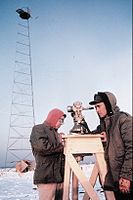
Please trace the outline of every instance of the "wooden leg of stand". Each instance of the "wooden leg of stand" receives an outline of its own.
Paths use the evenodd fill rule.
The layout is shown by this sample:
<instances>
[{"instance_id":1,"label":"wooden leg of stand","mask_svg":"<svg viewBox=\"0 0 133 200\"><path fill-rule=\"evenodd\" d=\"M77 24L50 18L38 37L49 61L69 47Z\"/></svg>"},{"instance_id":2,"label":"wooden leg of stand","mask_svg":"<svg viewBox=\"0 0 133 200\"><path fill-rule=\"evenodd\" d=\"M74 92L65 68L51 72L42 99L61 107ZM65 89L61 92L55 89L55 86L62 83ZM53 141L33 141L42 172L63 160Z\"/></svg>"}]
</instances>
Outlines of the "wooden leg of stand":
<instances>
[{"instance_id":1,"label":"wooden leg of stand","mask_svg":"<svg viewBox=\"0 0 133 200\"><path fill-rule=\"evenodd\" d=\"M100 177L101 184L104 185L104 183L107 171L106 163L104 159L104 155L101 153L96 153L96 161ZM115 197L113 191L104 191L106 199L109 200L115 200Z\"/></svg>"},{"instance_id":2,"label":"wooden leg of stand","mask_svg":"<svg viewBox=\"0 0 133 200\"><path fill-rule=\"evenodd\" d=\"M63 200L69 200L69 196L70 186L70 180L71 170L69 165L67 156L66 155L65 168L64 182L63 195Z\"/></svg>"},{"instance_id":3,"label":"wooden leg of stand","mask_svg":"<svg viewBox=\"0 0 133 200\"><path fill-rule=\"evenodd\" d=\"M113 191L105 191L104 194L105 192L105 196L107 200L115 200L115 197Z\"/></svg>"},{"instance_id":4,"label":"wooden leg of stand","mask_svg":"<svg viewBox=\"0 0 133 200\"><path fill-rule=\"evenodd\" d=\"M96 164L95 164L92 171L89 181L93 187L95 187L93 186L97 183L96 182L98 175L98 169ZM89 200L90 199L87 193L85 191L84 197L83 195L83 200Z\"/></svg>"},{"instance_id":5,"label":"wooden leg of stand","mask_svg":"<svg viewBox=\"0 0 133 200\"><path fill-rule=\"evenodd\" d=\"M99 198L96 192L93 187L87 179L85 175L78 164L77 163L75 159L72 154L68 154L68 156L67 154L68 160L70 167L74 172L76 176L81 184L92 200L99 200ZM68 199L63 199L66 200Z\"/></svg>"},{"instance_id":6,"label":"wooden leg of stand","mask_svg":"<svg viewBox=\"0 0 133 200\"><path fill-rule=\"evenodd\" d=\"M72 173L72 200L78 200L78 180L74 173Z\"/></svg>"}]
</instances>

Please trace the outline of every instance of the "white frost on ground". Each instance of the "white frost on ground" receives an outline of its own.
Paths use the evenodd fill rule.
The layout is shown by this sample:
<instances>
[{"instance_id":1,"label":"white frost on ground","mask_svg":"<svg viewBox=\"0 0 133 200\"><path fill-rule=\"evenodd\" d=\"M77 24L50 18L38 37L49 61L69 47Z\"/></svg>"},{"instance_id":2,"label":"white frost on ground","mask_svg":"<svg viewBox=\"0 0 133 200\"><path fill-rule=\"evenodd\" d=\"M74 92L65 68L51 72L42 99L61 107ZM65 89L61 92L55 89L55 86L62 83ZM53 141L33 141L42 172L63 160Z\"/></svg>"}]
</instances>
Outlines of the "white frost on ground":
<instances>
[{"instance_id":1,"label":"white frost on ground","mask_svg":"<svg viewBox=\"0 0 133 200\"><path fill-rule=\"evenodd\" d=\"M38 200L38 193L37 189L34 189L35 186L33 184L33 171L30 171L19 175L14 168L10 169L0 169L0 200ZM95 189L97 192L100 198L100 200L105 200L103 191L102 190L98 181L97 182L95 186ZM88 178L90 175L90 173L92 169L93 165L89 164L91 165L82 165L82 168ZM84 194L84 191L81 185L79 183L79 200L81 200Z\"/></svg>"},{"instance_id":2,"label":"white frost on ground","mask_svg":"<svg viewBox=\"0 0 133 200\"><path fill-rule=\"evenodd\" d=\"M16 169L1 169L0 172L0 200L33 200L38 199L38 195L36 190L33 189L32 179L33 175L33 171L30 171L21 175L18 174L15 170Z\"/></svg>"}]
</instances>

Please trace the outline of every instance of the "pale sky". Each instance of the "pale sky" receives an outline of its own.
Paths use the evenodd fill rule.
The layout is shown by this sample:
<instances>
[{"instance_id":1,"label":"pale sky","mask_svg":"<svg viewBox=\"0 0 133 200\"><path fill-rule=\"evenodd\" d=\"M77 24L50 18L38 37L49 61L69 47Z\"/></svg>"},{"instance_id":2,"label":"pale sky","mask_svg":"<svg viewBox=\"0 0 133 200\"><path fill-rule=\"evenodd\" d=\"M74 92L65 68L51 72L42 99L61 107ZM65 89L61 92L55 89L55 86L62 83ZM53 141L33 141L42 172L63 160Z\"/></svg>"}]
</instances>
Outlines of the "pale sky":
<instances>
[{"instance_id":1,"label":"pale sky","mask_svg":"<svg viewBox=\"0 0 133 200\"><path fill-rule=\"evenodd\" d=\"M16 11L17 8L30 7L32 17L30 21L31 49L33 78L34 97L35 117L36 124L43 122L48 112L55 107L62 109L68 116L65 123L61 129L61 131L67 134L73 125L72 119L67 111L67 106L72 105L74 101L81 101L84 106L89 106L89 102L93 99L94 94L100 91L108 91L112 92L116 95L120 109L132 114L132 50L131 41L132 37L131 4L131 0L6 0L0 2L0 55L0 119L1 125L0 138L0 163L4 162L9 130L9 124L12 90L13 74L15 58L16 38L18 18ZM93 130L97 125L99 121L96 114L95 110L85 111L83 113L90 129Z\"/></svg>"}]
</instances>

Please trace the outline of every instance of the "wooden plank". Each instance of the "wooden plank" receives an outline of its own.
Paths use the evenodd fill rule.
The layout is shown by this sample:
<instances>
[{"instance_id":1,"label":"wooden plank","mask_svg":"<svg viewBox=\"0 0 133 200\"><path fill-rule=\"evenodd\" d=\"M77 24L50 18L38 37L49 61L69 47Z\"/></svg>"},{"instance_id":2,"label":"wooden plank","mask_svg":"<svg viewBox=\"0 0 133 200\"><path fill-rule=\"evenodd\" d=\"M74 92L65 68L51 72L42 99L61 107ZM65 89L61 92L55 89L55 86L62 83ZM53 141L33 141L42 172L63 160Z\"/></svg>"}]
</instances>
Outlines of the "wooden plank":
<instances>
[{"instance_id":1,"label":"wooden plank","mask_svg":"<svg viewBox=\"0 0 133 200\"><path fill-rule=\"evenodd\" d=\"M99 198L93 187L87 179L84 174L80 167L76 161L72 154L69 154L67 155L69 164L73 172L74 172L78 179L81 184L85 190L88 194L91 199L94 200L99 200Z\"/></svg>"},{"instance_id":2,"label":"wooden plank","mask_svg":"<svg viewBox=\"0 0 133 200\"><path fill-rule=\"evenodd\" d=\"M72 200L78 200L78 180L73 171L72 173Z\"/></svg>"},{"instance_id":3,"label":"wooden plank","mask_svg":"<svg viewBox=\"0 0 133 200\"><path fill-rule=\"evenodd\" d=\"M92 171L91 175L89 179L90 184L93 186L95 186L98 175L98 168L96 164L95 162L95 164ZM83 195L83 200L89 200L90 199L87 193L85 191L84 197Z\"/></svg>"},{"instance_id":4,"label":"wooden plank","mask_svg":"<svg viewBox=\"0 0 133 200\"><path fill-rule=\"evenodd\" d=\"M111 191L105 191L104 194L105 192L105 196L107 200L116 200L113 192Z\"/></svg>"},{"instance_id":5,"label":"wooden plank","mask_svg":"<svg viewBox=\"0 0 133 200\"><path fill-rule=\"evenodd\" d=\"M104 184L104 182L107 171L106 163L104 158L104 154L100 152L95 154L96 160L96 164L98 168L100 179L103 186Z\"/></svg>"},{"instance_id":6,"label":"wooden plank","mask_svg":"<svg viewBox=\"0 0 133 200\"><path fill-rule=\"evenodd\" d=\"M83 200L87 200L91 198L91 200L99 200L99 198L93 187L95 186L96 180L99 174L101 183L103 186L107 170L106 165L106 163L104 159L104 152L101 140L101 135L99 134L93 135L91 134L87 135L89 134L83 135L77 134L75 135L67 135L63 136L64 140L64 153L66 157L65 169L64 188L63 196L63 200L69 200L69 187L71 170L72 170L81 184L85 190L85 194L83 198ZM89 180L88 181L86 177L78 163L76 161L73 155L77 155L90 154L88 153L92 153L95 155L96 159L95 166L93 170ZM105 191L105 195L107 200L115 200L115 198L113 192L109 191Z\"/></svg>"},{"instance_id":7,"label":"wooden plank","mask_svg":"<svg viewBox=\"0 0 133 200\"><path fill-rule=\"evenodd\" d=\"M65 168L64 181L63 196L63 200L69 200L69 196L70 186L70 180L71 170L69 164L68 158L66 155L65 160Z\"/></svg>"},{"instance_id":8,"label":"wooden plank","mask_svg":"<svg viewBox=\"0 0 133 200\"><path fill-rule=\"evenodd\" d=\"M80 134L80 138L79 140L79 136L75 135L77 136L71 137L69 135L67 139L66 137L65 148L64 153L67 154L67 152L72 152L73 154L88 153L104 152L103 147L101 141L101 137L99 135L94 137L92 134L92 136L88 135L89 136L81 135Z\"/></svg>"}]
</instances>

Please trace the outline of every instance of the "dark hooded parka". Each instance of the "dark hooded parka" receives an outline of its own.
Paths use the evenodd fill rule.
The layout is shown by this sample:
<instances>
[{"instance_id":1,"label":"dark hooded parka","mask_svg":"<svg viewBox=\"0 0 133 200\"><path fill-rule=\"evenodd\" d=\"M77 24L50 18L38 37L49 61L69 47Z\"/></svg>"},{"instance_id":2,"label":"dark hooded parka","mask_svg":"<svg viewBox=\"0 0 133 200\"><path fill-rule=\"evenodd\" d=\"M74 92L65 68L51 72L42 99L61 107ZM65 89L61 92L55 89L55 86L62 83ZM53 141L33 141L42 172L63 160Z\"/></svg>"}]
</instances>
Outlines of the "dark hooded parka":
<instances>
[{"instance_id":1,"label":"dark hooded parka","mask_svg":"<svg viewBox=\"0 0 133 200\"><path fill-rule=\"evenodd\" d=\"M129 114L125 112L121 112L117 104L116 98L112 93L108 92L99 92L98 94L100 98L101 98L105 105L108 113L106 117L102 119L100 119L101 130L106 132L107 136L107 140L105 148L105 159L107 164L108 172L105 179L105 189L119 190L118 189L118 184L120 177L122 177L131 181L132 183L133 179L133 153L132 155L133 148L133 144L132 137L133 139L132 124L132 118ZM91 106L94 102L90 102Z\"/></svg>"},{"instance_id":2,"label":"dark hooded parka","mask_svg":"<svg viewBox=\"0 0 133 200\"><path fill-rule=\"evenodd\" d=\"M63 146L59 138L59 134L56 129L55 126L58 120L63 116L65 117L65 115L61 110L57 109L52 109L54 110L50 111L44 123L37 125L34 126L31 133L30 140L33 154L35 158L36 164L36 166L34 174L34 184L38 184L57 183L61 183L63 182L64 174L64 163Z\"/></svg>"}]
</instances>

